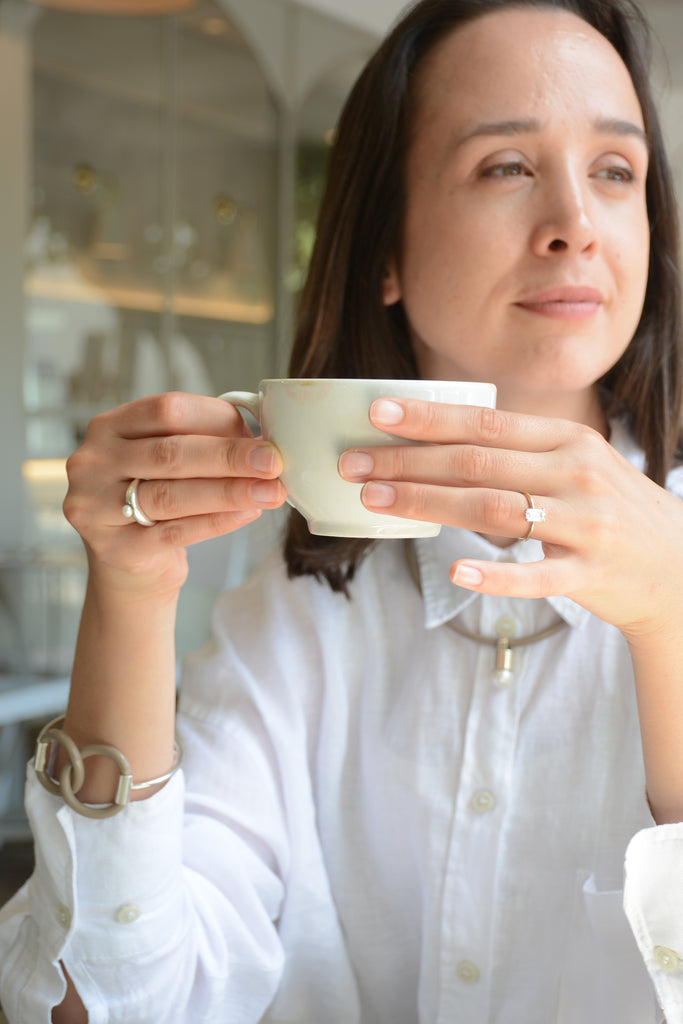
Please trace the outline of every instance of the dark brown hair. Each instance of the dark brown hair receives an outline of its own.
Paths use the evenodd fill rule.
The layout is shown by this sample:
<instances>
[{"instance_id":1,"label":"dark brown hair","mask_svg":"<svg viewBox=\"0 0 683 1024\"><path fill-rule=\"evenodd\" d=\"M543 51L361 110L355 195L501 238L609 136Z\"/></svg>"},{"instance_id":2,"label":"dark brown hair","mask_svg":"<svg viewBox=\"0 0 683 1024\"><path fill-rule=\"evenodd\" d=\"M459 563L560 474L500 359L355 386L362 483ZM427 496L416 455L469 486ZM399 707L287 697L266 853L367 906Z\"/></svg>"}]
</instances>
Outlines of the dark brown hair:
<instances>
[{"instance_id":1,"label":"dark brown hair","mask_svg":"<svg viewBox=\"0 0 683 1024\"><path fill-rule=\"evenodd\" d=\"M681 308L678 263L678 226L673 181L649 81L650 39L644 17L631 0L418 0L399 21L370 60L349 95L339 121L329 163L327 185L319 217L317 237L302 298L289 371L291 376L417 378L419 374L413 353L408 324L400 303L386 307L382 300L382 279L400 230L404 206L406 153L409 142L411 86L421 62L440 40L469 21L489 13L513 7L557 8L577 14L609 40L628 68L640 103L651 152L646 191L651 234L649 277L641 320L627 351L601 381L607 416L624 415L645 453L647 474L661 485L680 448L682 381ZM334 590L344 590L371 541L313 537L299 513L291 512L284 551L290 576L309 573L328 580Z\"/></svg>"}]
</instances>

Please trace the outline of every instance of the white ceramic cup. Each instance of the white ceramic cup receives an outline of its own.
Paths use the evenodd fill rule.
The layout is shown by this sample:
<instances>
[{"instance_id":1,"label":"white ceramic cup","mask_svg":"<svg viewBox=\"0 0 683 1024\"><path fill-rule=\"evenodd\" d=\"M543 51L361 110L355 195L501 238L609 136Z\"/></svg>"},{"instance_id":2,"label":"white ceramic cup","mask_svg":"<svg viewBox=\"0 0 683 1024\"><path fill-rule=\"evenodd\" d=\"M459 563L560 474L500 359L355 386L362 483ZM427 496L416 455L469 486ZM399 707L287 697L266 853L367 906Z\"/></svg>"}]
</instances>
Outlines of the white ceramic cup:
<instances>
[{"instance_id":1,"label":"white ceramic cup","mask_svg":"<svg viewBox=\"0 0 683 1024\"><path fill-rule=\"evenodd\" d=\"M366 509L360 499L361 484L345 481L338 473L338 457L348 448L393 444L419 444L376 429L369 420L369 406L379 397L405 397L445 403L495 407L496 388L490 383L419 380L337 379L270 379L259 382L259 393L232 391L219 396L224 400L249 411L260 424L263 438L277 445L284 463L281 479L288 492L288 502L306 518L311 533L328 536L374 538L398 538L436 536L440 530L440 524L375 513Z\"/></svg>"}]
</instances>

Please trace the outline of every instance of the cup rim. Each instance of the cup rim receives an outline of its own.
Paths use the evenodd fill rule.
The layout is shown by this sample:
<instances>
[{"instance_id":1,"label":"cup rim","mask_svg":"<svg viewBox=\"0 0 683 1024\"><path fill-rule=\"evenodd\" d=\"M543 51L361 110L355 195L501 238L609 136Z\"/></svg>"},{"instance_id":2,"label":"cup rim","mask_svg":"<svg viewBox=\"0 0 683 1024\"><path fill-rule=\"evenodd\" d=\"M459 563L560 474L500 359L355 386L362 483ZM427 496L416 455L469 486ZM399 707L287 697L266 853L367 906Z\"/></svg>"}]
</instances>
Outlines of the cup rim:
<instances>
[{"instance_id":1,"label":"cup rim","mask_svg":"<svg viewBox=\"0 0 683 1024\"><path fill-rule=\"evenodd\" d=\"M280 378L263 378L258 385L269 384L282 384L296 382L307 384L317 383L338 384L356 383L361 384L391 384L437 386L479 387L496 388L492 381L473 381L445 379L417 378L413 379L403 378L371 378L349 377L340 378L322 377L282 377Z\"/></svg>"}]
</instances>

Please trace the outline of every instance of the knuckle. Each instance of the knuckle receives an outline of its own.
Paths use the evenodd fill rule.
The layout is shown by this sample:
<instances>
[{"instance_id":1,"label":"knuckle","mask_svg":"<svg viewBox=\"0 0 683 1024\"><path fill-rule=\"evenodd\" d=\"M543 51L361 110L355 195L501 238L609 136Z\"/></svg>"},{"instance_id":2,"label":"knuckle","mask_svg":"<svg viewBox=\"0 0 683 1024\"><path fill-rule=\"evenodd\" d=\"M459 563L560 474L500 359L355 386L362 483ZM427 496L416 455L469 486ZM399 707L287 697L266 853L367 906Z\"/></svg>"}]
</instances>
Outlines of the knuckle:
<instances>
[{"instance_id":1,"label":"knuckle","mask_svg":"<svg viewBox=\"0 0 683 1024\"><path fill-rule=\"evenodd\" d=\"M225 443L221 451L224 466L229 475L236 475L245 461L245 450L243 446L239 444L239 438L228 438Z\"/></svg>"},{"instance_id":2,"label":"knuckle","mask_svg":"<svg viewBox=\"0 0 683 1024\"><path fill-rule=\"evenodd\" d=\"M208 524L210 532L217 535L225 533L229 529L234 528L234 520L230 512L213 512L208 517Z\"/></svg>"},{"instance_id":3,"label":"knuckle","mask_svg":"<svg viewBox=\"0 0 683 1024\"><path fill-rule=\"evenodd\" d=\"M607 485L608 471L604 458L605 448L605 443L603 438L590 429L584 427L580 429L581 439L580 456L574 458L572 465L572 482L575 489L589 496L595 496L604 493Z\"/></svg>"},{"instance_id":4,"label":"knuckle","mask_svg":"<svg viewBox=\"0 0 683 1024\"><path fill-rule=\"evenodd\" d=\"M234 482L229 479L223 479L218 481L218 500L221 508L225 509L229 509L233 507L235 502L234 493Z\"/></svg>"},{"instance_id":5,"label":"knuckle","mask_svg":"<svg viewBox=\"0 0 683 1024\"><path fill-rule=\"evenodd\" d=\"M464 481L468 483L476 483L483 479L487 478L490 472L491 464L491 458L489 453L485 448L477 446L469 446L462 449L460 453L460 474Z\"/></svg>"},{"instance_id":6,"label":"knuckle","mask_svg":"<svg viewBox=\"0 0 683 1024\"><path fill-rule=\"evenodd\" d=\"M429 518L427 512L429 501L429 489L423 485L416 485L412 491L408 511L413 518L420 519Z\"/></svg>"},{"instance_id":7,"label":"knuckle","mask_svg":"<svg viewBox=\"0 0 683 1024\"><path fill-rule=\"evenodd\" d=\"M251 499L249 493L250 481L246 479L227 478L220 481L219 485L216 515L229 511L247 510L253 507L255 503Z\"/></svg>"},{"instance_id":8,"label":"knuckle","mask_svg":"<svg viewBox=\"0 0 683 1024\"><path fill-rule=\"evenodd\" d=\"M472 409L472 414L474 421L474 425L478 432L480 440L486 444L497 444L505 434L507 429L505 415L501 413L497 410L486 407L481 407Z\"/></svg>"},{"instance_id":9,"label":"knuckle","mask_svg":"<svg viewBox=\"0 0 683 1024\"><path fill-rule=\"evenodd\" d=\"M155 396L151 399L155 417L162 427L173 430L179 427L186 417L188 401L187 396L181 392L173 391Z\"/></svg>"},{"instance_id":10,"label":"knuckle","mask_svg":"<svg viewBox=\"0 0 683 1024\"><path fill-rule=\"evenodd\" d=\"M84 440L86 443L99 436L103 433L112 429L110 423L113 414L113 410L107 410L93 415L87 424L85 431Z\"/></svg>"},{"instance_id":11,"label":"knuckle","mask_svg":"<svg viewBox=\"0 0 683 1024\"><path fill-rule=\"evenodd\" d=\"M590 525L591 541L603 554L611 549L615 541L621 532L623 524L619 516L608 508L603 508L594 513Z\"/></svg>"},{"instance_id":12,"label":"knuckle","mask_svg":"<svg viewBox=\"0 0 683 1024\"><path fill-rule=\"evenodd\" d=\"M160 514L165 517L174 518L180 513L177 489L168 481L159 481L151 483L148 502L150 508L153 509L155 514Z\"/></svg>"},{"instance_id":13,"label":"knuckle","mask_svg":"<svg viewBox=\"0 0 683 1024\"><path fill-rule=\"evenodd\" d=\"M573 492L577 495L581 495L585 497L595 497L605 492L606 486L606 475L604 466L590 459L583 459L571 467L569 475Z\"/></svg>"},{"instance_id":14,"label":"knuckle","mask_svg":"<svg viewBox=\"0 0 683 1024\"><path fill-rule=\"evenodd\" d=\"M179 438L173 436L156 438L153 443L151 454L152 459L155 465L165 472L172 472L176 470L180 463L182 455L182 446Z\"/></svg>"},{"instance_id":15,"label":"knuckle","mask_svg":"<svg viewBox=\"0 0 683 1024\"><path fill-rule=\"evenodd\" d=\"M69 487L79 486L84 482L90 480L94 471L101 467L102 463L101 457L98 453L98 449L84 442L80 447L70 454L66 460L65 467Z\"/></svg>"},{"instance_id":16,"label":"knuckle","mask_svg":"<svg viewBox=\"0 0 683 1024\"><path fill-rule=\"evenodd\" d=\"M434 402L425 402L420 404L420 418L428 433L439 433L447 418L448 412L448 408L444 403Z\"/></svg>"},{"instance_id":17,"label":"knuckle","mask_svg":"<svg viewBox=\"0 0 683 1024\"><path fill-rule=\"evenodd\" d=\"M81 475L81 466L84 461L82 449L79 448L66 459L65 467L67 479L69 487L73 487Z\"/></svg>"},{"instance_id":18,"label":"knuckle","mask_svg":"<svg viewBox=\"0 0 683 1024\"><path fill-rule=\"evenodd\" d=\"M485 526L494 529L509 525L510 520L519 509L513 508L513 503L516 499L513 495L507 492L493 490L485 493L483 504L483 522Z\"/></svg>"},{"instance_id":19,"label":"knuckle","mask_svg":"<svg viewBox=\"0 0 683 1024\"><path fill-rule=\"evenodd\" d=\"M164 524L159 527L159 538L162 543L168 547L174 548L181 547L185 545L184 529L181 523L176 521Z\"/></svg>"},{"instance_id":20,"label":"knuckle","mask_svg":"<svg viewBox=\"0 0 683 1024\"><path fill-rule=\"evenodd\" d=\"M75 450L77 451L71 453L65 460L65 468L68 480L72 479L78 465L80 449Z\"/></svg>"},{"instance_id":21,"label":"knuckle","mask_svg":"<svg viewBox=\"0 0 683 1024\"><path fill-rule=\"evenodd\" d=\"M96 467L96 460L90 457L85 450L80 448L66 459L66 469L68 486L62 505L63 514L66 519L78 532L82 534L83 527L88 525L92 518L91 504L86 485L91 478L93 471Z\"/></svg>"},{"instance_id":22,"label":"knuckle","mask_svg":"<svg viewBox=\"0 0 683 1024\"><path fill-rule=\"evenodd\" d=\"M594 465L589 463L582 463L574 468L572 475L572 487L575 494L581 494L587 497L596 495L604 490L605 483L604 476L604 472Z\"/></svg>"},{"instance_id":23,"label":"knuckle","mask_svg":"<svg viewBox=\"0 0 683 1024\"><path fill-rule=\"evenodd\" d=\"M577 443L583 446L588 446L598 450L603 448L605 443L604 439L601 434L591 427L585 424L576 422L569 422L567 425L567 434L566 443Z\"/></svg>"},{"instance_id":24,"label":"knuckle","mask_svg":"<svg viewBox=\"0 0 683 1024\"><path fill-rule=\"evenodd\" d=\"M411 478L412 455L412 449L399 446L392 446L390 456L392 464L391 469L391 473L397 480L407 480ZM377 464L378 457L376 454L375 459ZM377 468L374 473L378 473ZM380 470L379 475L382 475Z\"/></svg>"},{"instance_id":25,"label":"knuckle","mask_svg":"<svg viewBox=\"0 0 683 1024\"><path fill-rule=\"evenodd\" d=\"M78 530L78 524L85 518L81 515L82 503L77 500L71 491L67 491L62 507L64 517L74 528Z\"/></svg>"},{"instance_id":26,"label":"knuckle","mask_svg":"<svg viewBox=\"0 0 683 1024\"><path fill-rule=\"evenodd\" d=\"M62 511L65 519L81 537L93 537L96 527L96 518L91 500L71 491L67 491L62 504Z\"/></svg>"},{"instance_id":27,"label":"knuckle","mask_svg":"<svg viewBox=\"0 0 683 1024\"><path fill-rule=\"evenodd\" d=\"M537 572L535 576L535 585L530 595L531 597L539 598L546 597L554 592L554 584L551 560L547 558L541 562L537 563Z\"/></svg>"}]
</instances>

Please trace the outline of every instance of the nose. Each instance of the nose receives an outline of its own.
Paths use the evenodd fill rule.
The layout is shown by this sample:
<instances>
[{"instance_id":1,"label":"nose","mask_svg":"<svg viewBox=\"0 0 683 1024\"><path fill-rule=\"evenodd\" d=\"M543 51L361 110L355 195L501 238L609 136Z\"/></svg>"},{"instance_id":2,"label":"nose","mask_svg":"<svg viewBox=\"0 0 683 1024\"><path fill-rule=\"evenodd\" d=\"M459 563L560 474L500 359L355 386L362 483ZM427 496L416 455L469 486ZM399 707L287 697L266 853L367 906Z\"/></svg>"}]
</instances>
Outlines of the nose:
<instances>
[{"instance_id":1,"label":"nose","mask_svg":"<svg viewBox=\"0 0 683 1024\"><path fill-rule=\"evenodd\" d=\"M598 249L598 237L591 211L590 195L585 187L568 173L549 180L539 199L539 212L532 240L532 248L537 255L545 257L555 254L579 254L591 255Z\"/></svg>"}]
</instances>

